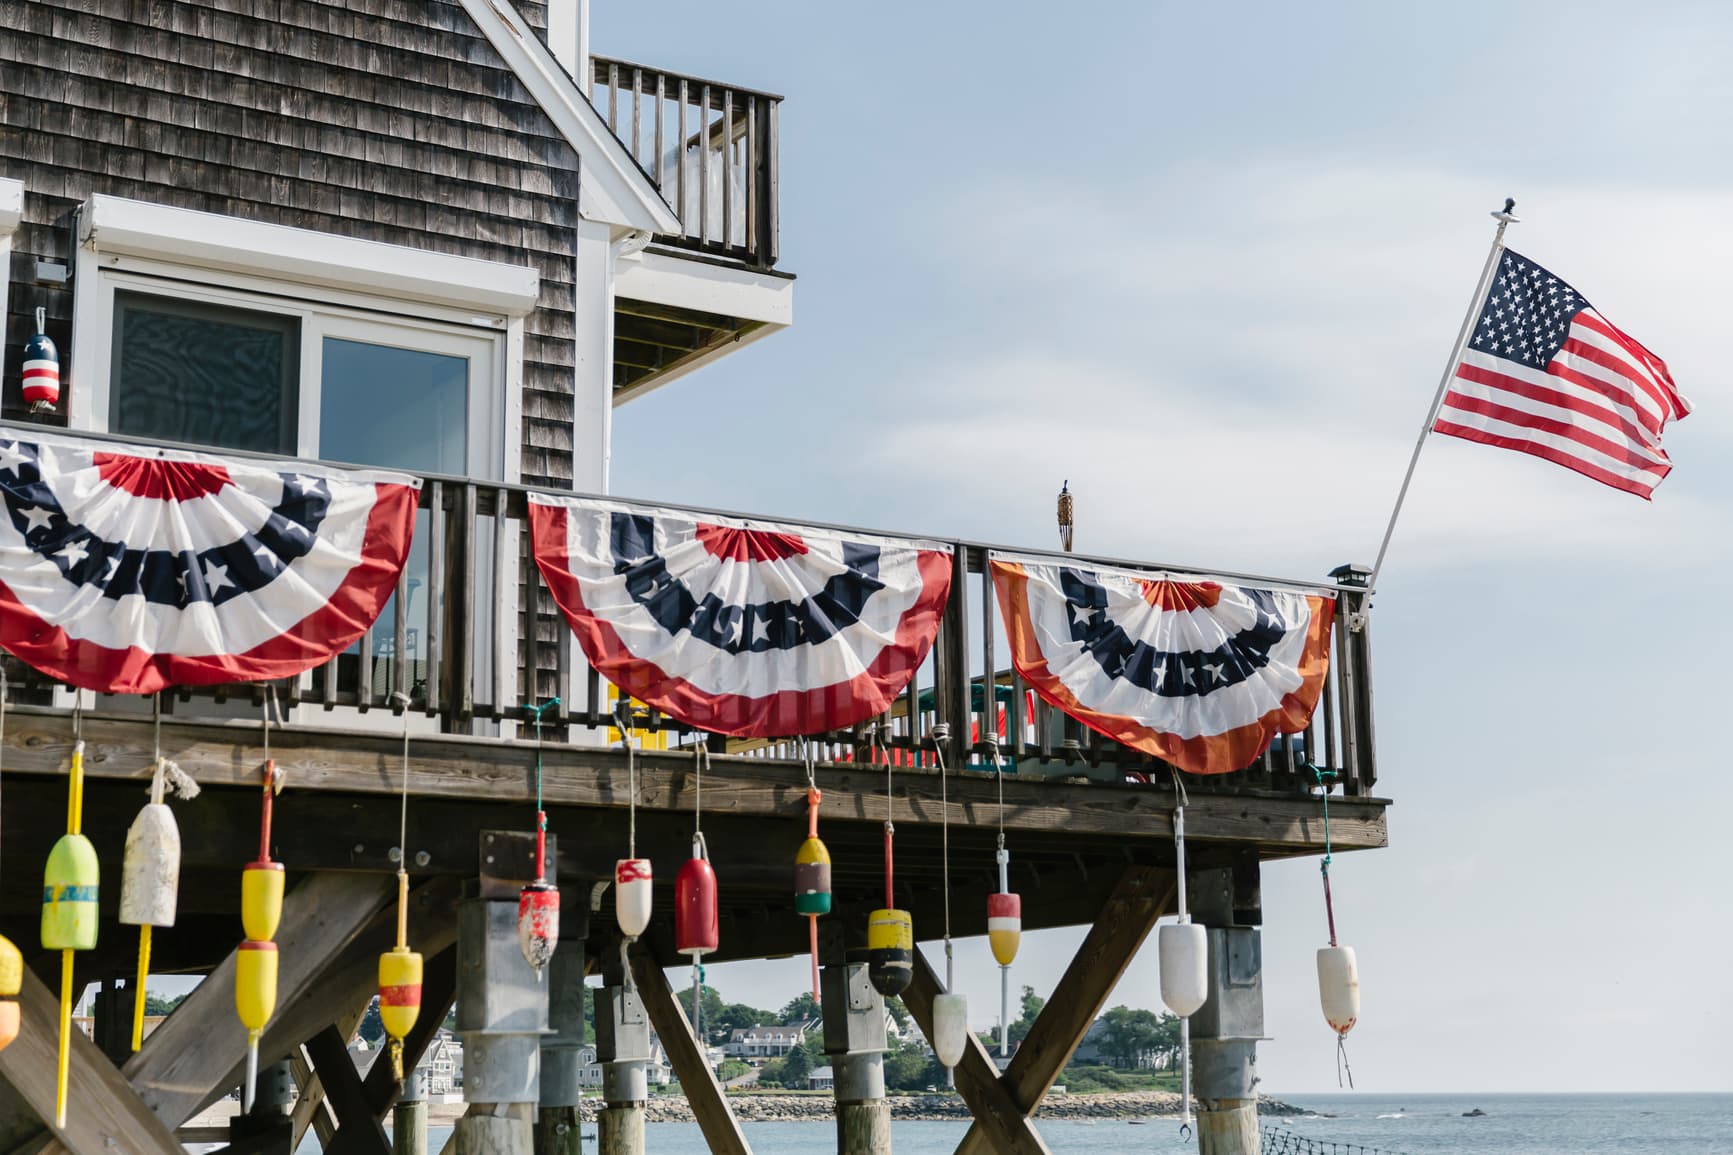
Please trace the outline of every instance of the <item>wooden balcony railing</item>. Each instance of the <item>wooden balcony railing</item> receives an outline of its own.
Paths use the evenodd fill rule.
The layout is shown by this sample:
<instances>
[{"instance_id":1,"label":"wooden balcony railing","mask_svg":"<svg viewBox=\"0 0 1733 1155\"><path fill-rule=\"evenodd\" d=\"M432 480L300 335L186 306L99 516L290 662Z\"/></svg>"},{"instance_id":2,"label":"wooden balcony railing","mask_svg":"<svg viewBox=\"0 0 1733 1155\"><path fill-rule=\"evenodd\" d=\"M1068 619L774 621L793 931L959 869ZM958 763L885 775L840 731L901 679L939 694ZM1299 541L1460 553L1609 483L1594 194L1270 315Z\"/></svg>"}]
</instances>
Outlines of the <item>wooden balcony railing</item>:
<instances>
[{"instance_id":1,"label":"wooden balcony railing","mask_svg":"<svg viewBox=\"0 0 1733 1155\"><path fill-rule=\"evenodd\" d=\"M561 699L544 717L546 739L591 744L608 740L616 708L611 688L588 667L533 563L526 526L527 490L517 485L424 475L415 550L393 601L361 642L323 667L273 686L279 702L296 707L292 725L338 729L398 727L394 693L407 696L419 730L483 736L499 733L498 722L523 720L525 702ZM985 771L996 743L1009 771L1021 776L1078 777L1169 785L1167 764L1085 729L1034 698L1008 665L984 543L954 541L956 571L933 651L895 706L882 719L878 738L906 764L930 765L934 724L946 722L952 735L966 736L969 767ZM1278 740L1245 770L1207 779L1187 777L1188 790L1310 792L1322 771L1347 794L1368 794L1376 782L1369 633L1347 624L1365 610L1364 571L1344 566L1323 582L1276 584L1331 591L1338 599L1329 678L1312 723L1303 734ZM241 685L163 694L165 712L198 714L236 697L265 701L264 686ZM657 748L689 745L700 737L640 705L632 715L632 727ZM869 754L865 727L818 737L813 752L822 761L862 760ZM775 760L803 759L799 741L724 741L706 736L716 750ZM7 658L13 694L20 700L47 702L54 683ZM1079 565L1102 564L1182 574L1186 568L1074 555L1051 555ZM1216 575L1253 584L1274 580L1241 575ZM119 700L105 696L100 708L115 709Z\"/></svg>"},{"instance_id":2,"label":"wooden balcony railing","mask_svg":"<svg viewBox=\"0 0 1733 1155\"><path fill-rule=\"evenodd\" d=\"M780 96L600 57L592 59L592 101L680 218L682 233L656 237L659 243L730 259L761 270L775 267L778 257L778 112Z\"/></svg>"}]
</instances>

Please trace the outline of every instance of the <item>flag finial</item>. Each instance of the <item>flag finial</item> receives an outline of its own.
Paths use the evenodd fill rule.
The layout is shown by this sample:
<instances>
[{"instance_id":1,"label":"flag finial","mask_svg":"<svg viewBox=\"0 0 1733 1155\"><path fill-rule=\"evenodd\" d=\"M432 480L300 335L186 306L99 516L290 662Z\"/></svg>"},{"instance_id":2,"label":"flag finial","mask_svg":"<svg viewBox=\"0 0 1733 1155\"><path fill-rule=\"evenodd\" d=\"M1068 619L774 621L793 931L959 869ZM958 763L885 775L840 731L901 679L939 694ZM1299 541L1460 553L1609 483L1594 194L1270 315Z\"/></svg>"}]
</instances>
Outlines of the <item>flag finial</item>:
<instances>
[{"instance_id":1,"label":"flag finial","mask_svg":"<svg viewBox=\"0 0 1733 1155\"><path fill-rule=\"evenodd\" d=\"M1514 215L1515 199L1511 197L1505 197L1504 206L1502 210L1492 212L1490 215L1502 224L1517 223L1521 220Z\"/></svg>"}]
</instances>

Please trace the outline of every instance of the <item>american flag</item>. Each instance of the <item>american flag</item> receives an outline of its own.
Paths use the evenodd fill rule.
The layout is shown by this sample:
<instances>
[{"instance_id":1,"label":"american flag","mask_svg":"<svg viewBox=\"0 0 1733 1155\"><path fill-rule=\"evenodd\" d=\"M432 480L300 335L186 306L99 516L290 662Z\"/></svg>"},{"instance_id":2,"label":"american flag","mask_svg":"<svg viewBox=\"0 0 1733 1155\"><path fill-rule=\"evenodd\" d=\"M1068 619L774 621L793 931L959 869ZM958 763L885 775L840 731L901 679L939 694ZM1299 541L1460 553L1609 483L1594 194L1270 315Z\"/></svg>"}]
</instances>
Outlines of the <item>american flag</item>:
<instances>
[{"instance_id":1,"label":"american flag","mask_svg":"<svg viewBox=\"0 0 1733 1155\"><path fill-rule=\"evenodd\" d=\"M1575 289L1529 259L1506 250L1432 429L1437 432L1528 453L1574 470L1610 486L1648 498L1672 467L1660 441L1665 424L1690 413L1689 402L1678 393L1665 363L1603 317Z\"/></svg>"}]
</instances>

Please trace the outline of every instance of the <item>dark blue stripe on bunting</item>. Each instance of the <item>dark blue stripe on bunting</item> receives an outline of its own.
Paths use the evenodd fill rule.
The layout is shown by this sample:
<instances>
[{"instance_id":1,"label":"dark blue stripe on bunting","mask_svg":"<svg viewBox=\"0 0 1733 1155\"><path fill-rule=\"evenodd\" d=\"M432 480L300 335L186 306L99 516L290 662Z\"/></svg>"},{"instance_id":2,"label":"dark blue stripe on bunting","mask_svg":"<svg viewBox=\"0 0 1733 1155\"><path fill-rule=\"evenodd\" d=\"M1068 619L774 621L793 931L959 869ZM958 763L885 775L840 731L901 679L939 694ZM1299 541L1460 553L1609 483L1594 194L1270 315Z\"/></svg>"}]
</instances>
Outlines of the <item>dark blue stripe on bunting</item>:
<instances>
[{"instance_id":1,"label":"dark blue stripe on bunting","mask_svg":"<svg viewBox=\"0 0 1733 1155\"><path fill-rule=\"evenodd\" d=\"M28 461L0 471L0 501L11 524L34 553L56 565L70 583L96 586L110 599L141 594L148 603L181 608L200 601L219 606L233 598L255 593L276 578L287 566L309 553L330 510L329 486L323 478L286 473L279 475L285 484L283 496L259 531L209 549L176 553L164 550L132 548L123 542L110 542L71 522L41 472L39 447L21 440L15 447Z\"/></svg>"},{"instance_id":2,"label":"dark blue stripe on bunting","mask_svg":"<svg viewBox=\"0 0 1733 1155\"><path fill-rule=\"evenodd\" d=\"M1270 663L1271 651L1294 627L1277 614L1275 599L1267 590L1243 589L1259 611L1256 625L1238 632L1220 646L1208 650L1164 651L1132 637L1107 614L1108 594L1092 572L1062 567L1060 579L1070 621L1070 638L1081 644L1109 678L1127 680L1147 692L1172 698L1203 695L1245 681Z\"/></svg>"},{"instance_id":3,"label":"dark blue stripe on bunting","mask_svg":"<svg viewBox=\"0 0 1733 1155\"><path fill-rule=\"evenodd\" d=\"M877 546L843 541L845 572L831 577L821 591L801 601L786 600L738 605L725 603L709 590L699 597L668 569L667 561L654 551L655 519L647 514L616 512L611 515L611 551L615 561L615 573L625 576L627 593L670 635L683 631L731 655L784 650L821 643L858 621L869 599L886 586L878 577L880 554Z\"/></svg>"}]
</instances>

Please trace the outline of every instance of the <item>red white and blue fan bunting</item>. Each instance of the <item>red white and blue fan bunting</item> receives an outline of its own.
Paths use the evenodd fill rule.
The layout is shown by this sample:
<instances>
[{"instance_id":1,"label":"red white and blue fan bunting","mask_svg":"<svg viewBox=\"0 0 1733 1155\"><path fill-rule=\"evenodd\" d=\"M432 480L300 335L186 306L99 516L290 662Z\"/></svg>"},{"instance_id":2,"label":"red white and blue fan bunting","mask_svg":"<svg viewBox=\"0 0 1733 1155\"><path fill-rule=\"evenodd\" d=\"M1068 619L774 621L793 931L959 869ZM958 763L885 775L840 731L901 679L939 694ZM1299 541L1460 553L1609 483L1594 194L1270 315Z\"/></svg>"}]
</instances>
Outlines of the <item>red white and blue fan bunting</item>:
<instances>
[{"instance_id":1,"label":"red white and blue fan bunting","mask_svg":"<svg viewBox=\"0 0 1733 1155\"><path fill-rule=\"evenodd\" d=\"M1016 669L1044 700L1106 736L1197 774L1226 773L1250 765L1277 734L1303 731L1318 702L1327 670L1334 599L1320 595L1233 586L1211 581L1180 582L1131 571L995 558L990 562Z\"/></svg>"},{"instance_id":2,"label":"red white and blue fan bunting","mask_svg":"<svg viewBox=\"0 0 1733 1155\"><path fill-rule=\"evenodd\" d=\"M0 646L62 682L107 693L149 693L168 686L280 678L296 674L341 653L373 622L396 586L413 534L418 482L406 476L231 459L112 443L102 446L36 434L0 442Z\"/></svg>"},{"instance_id":3,"label":"red white and blue fan bunting","mask_svg":"<svg viewBox=\"0 0 1733 1155\"><path fill-rule=\"evenodd\" d=\"M529 506L536 562L594 668L623 691L691 727L737 736L772 737L821 732L854 725L886 710L912 678L933 643L951 579L951 550L943 545L722 518L702 520L683 512L532 493Z\"/></svg>"}]
</instances>

